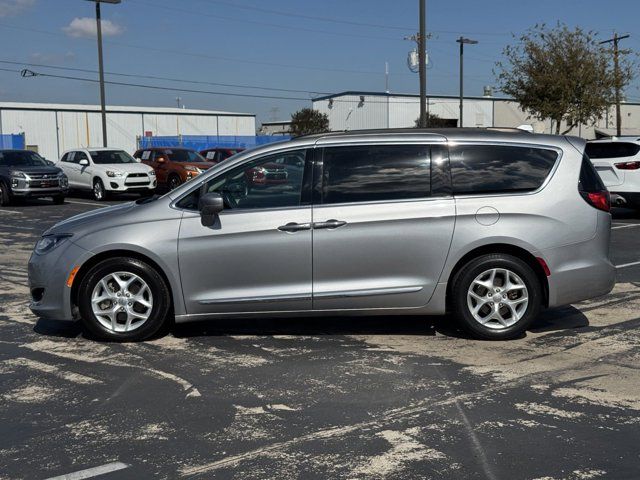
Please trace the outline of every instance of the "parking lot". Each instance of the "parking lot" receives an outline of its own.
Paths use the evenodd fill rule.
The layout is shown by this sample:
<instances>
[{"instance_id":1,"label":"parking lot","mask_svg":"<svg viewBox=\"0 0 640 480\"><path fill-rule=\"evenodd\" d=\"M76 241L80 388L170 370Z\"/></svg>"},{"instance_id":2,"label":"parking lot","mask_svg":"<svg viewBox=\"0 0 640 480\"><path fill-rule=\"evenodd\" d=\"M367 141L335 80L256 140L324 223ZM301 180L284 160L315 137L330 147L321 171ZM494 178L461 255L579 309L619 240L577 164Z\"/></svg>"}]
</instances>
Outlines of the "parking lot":
<instances>
[{"instance_id":1,"label":"parking lot","mask_svg":"<svg viewBox=\"0 0 640 480\"><path fill-rule=\"evenodd\" d=\"M40 233L62 218L104 206L86 197L71 197L59 207L46 200L0 209L0 372L3 381L0 390L0 478L46 478L89 469L88 475L104 474L101 478L256 478L470 478L549 479L636 478L640 475L640 370L640 215L628 210L615 210L611 256L618 269L618 282L613 292L604 298L545 312L523 339L506 342L474 341L457 330L447 318L377 317L215 321L174 327L168 336L139 344L108 344L85 339L78 325L37 320L28 309L27 260Z\"/></svg>"}]
</instances>

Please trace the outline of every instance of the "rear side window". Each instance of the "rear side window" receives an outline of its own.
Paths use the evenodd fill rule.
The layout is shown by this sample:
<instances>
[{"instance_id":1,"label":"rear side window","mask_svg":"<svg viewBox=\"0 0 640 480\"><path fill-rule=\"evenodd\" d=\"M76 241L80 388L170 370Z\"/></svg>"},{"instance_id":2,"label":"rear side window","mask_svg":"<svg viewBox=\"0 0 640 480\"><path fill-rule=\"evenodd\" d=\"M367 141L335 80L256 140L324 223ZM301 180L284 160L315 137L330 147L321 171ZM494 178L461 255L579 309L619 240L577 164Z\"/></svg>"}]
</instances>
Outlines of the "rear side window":
<instances>
[{"instance_id":1,"label":"rear side window","mask_svg":"<svg viewBox=\"0 0 640 480\"><path fill-rule=\"evenodd\" d=\"M388 146L365 146L331 147L325 148L323 160L322 199L323 204L382 201L424 198L430 196L430 169L429 146L423 145L390 145Z\"/></svg>"},{"instance_id":2,"label":"rear side window","mask_svg":"<svg viewBox=\"0 0 640 480\"><path fill-rule=\"evenodd\" d=\"M554 150L530 147L490 145L460 145L450 147L449 151L453 190L453 194L479 194L521 192L533 191L541 187L557 160L559 154Z\"/></svg>"},{"instance_id":3,"label":"rear side window","mask_svg":"<svg viewBox=\"0 0 640 480\"><path fill-rule=\"evenodd\" d=\"M589 193L600 192L606 190L605 186L586 153L583 157L582 162L579 180L579 191Z\"/></svg>"},{"instance_id":4,"label":"rear side window","mask_svg":"<svg viewBox=\"0 0 640 480\"><path fill-rule=\"evenodd\" d=\"M587 143L585 150L585 152L589 158L593 159L606 158L619 158L635 156L640 150L640 145L628 142L613 142L609 143Z\"/></svg>"}]
</instances>

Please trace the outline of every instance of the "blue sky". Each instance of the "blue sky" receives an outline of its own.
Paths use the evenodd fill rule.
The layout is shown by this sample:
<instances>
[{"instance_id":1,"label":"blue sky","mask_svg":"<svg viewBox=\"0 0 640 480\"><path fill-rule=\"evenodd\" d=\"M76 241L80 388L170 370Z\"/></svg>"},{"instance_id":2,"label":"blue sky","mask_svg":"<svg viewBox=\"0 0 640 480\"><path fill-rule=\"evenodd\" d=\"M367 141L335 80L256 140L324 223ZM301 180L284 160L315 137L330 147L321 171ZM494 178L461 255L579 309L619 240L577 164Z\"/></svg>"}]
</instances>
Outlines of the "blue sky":
<instances>
[{"instance_id":1,"label":"blue sky","mask_svg":"<svg viewBox=\"0 0 640 480\"><path fill-rule=\"evenodd\" d=\"M406 55L413 45L402 38L417 31L418 0L268 0L123 0L121 5L102 5L105 24L105 69L112 72L288 90L282 91L170 82L145 78L108 76L108 80L190 89L297 98L293 99L252 98L154 90L108 85L107 100L109 104L160 106L175 106L177 95L187 107L257 113L258 120L285 119L296 109L310 105L311 92L337 92L345 90L384 91L384 62L389 61L391 92L412 93L418 92L418 77L406 68ZM492 70L505 45L513 41L511 34L518 34L537 23L554 24L559 21L597 31L603 39L610 37L615 29L633 36L622 45L640 52L640 3L636 0L517 0L427 0L427 27L434 37L427 43L432 63L427 75L429 94L458 94L458 47L454 40L461 34L479 40L479 44L465 49L465 94L481 95L483 85L494 85ZM69 68L97 70L97 57L93 26L94 4L84 0L0 0L0 61L37 63ZM20 78L17 73L0 70L0 101L98 103L98 86L91 83L49 78ZM95 78L96 74L39 67L28 67L37 72ZM628 99L640 100L639 80L627 92ZM0 62L0 69L18 70L24 67Z\"/></svg>"}]
</instances>

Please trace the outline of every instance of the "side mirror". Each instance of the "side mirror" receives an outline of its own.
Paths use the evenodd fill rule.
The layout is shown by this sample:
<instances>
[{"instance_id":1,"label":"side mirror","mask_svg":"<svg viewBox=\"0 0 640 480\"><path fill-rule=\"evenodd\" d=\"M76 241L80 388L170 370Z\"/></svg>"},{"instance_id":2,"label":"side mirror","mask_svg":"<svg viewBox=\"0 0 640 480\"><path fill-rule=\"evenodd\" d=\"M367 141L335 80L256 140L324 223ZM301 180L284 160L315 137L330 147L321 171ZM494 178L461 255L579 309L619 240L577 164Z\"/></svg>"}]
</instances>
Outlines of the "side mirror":
<instances>
[{"instance_id":1,"label":"side mirror","mask_svg":"<svg viewBox=\"0 0 640 480\"><path fill-rule=\"evenodd\" d=\"M213 225L217 216L224 208L224 201L220 194L211 192L212 193L206 193L200 197L199 204L199 209L201 217L201 225L209 227Z\"/></svg>"},{"instance_id":2,"label":"side mirror","mask_svg":"<svg viewBox=\"0 0 640 480\"><path fill-rule=\"evenodd\" d=\"M82 166L89 166L89 161L86 159L82 159L79 161L79 165Z\"/></svg>"},{"instance_id":3,"label":"side mirror","mask_svg":"<svg viewBox=\"0 0 640 480\"><path fill-rule=\"evenodd\" d=\"M155 158L156 162L162 164L167 162L167 158L164 156L159 156Z\"/></svg>"},{"instance_id":4,"label":"side mirror","mask_svg":"<svg viewBox=\"0 0 640 480\"><path fill-rule=\"evenodd\" d=\"M47 159L44 159L45 163L49 166L51 166L55 165L54 162Z\"/></svg>"}]
</instances>

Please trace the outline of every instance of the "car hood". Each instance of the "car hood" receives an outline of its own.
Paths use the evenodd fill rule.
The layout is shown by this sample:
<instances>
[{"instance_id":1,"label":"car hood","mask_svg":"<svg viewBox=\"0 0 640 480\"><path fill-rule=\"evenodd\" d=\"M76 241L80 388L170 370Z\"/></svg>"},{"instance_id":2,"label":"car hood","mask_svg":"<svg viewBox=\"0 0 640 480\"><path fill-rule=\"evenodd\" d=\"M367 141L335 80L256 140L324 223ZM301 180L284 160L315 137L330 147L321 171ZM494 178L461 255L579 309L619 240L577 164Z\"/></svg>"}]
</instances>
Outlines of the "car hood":
<instances>
[{"instance_id":1,"label":"car hood","mask_svg":"<svg viewBox=\"0 0 640 480\"><path fill-rule=\"evenodd\" d=\"M94 166L104 170L111 170L120 171L126 173L147 173L154 169L143 163L130 163L124 164L120 163L118 164L94 164Z\"/></svg>"},{"instance_id":2,"label":"car hood","mask_svg":"<svg viewBox=\"0 0 640 480\"><path fill-rule=\"evenodd\" d=\"M5 168L10 171L17 171L22 172L28 175L30 174L37 175L51 175L55 176L63 171L59 168L54 166L24 166L26 167L17 166L13 167L9 166L10 167Z\"/></svg>"},{"instance_id":3,"label":"car hood","mask_svg":"<svg viewBox=\"0 0 640 480\"><path fill-rule=\"evenodd\" d=\"M171 197L167 195L153 200L130 202L102 208L74 216L58 223L44 233L44 235L55 234L73 234L73 242L81 240L84 236L130 225L142 225L164 220L179 219L182 215L182 211L170 207Z\"/></svg>"},{"instance_id":4,"label":"car hood","mask_svg":"<svg viewBox=\"0 0 640 480\"><path fill-rule=\"evenodd\" d=\"M94 210L73 216L58 223L43 233L43 235L66 233L73 233L95 222L103 222L106 224L112 219L121 215L136 207L136 202L129 202L121 204L105 207Z\"/></svg>"}]
</instances>

